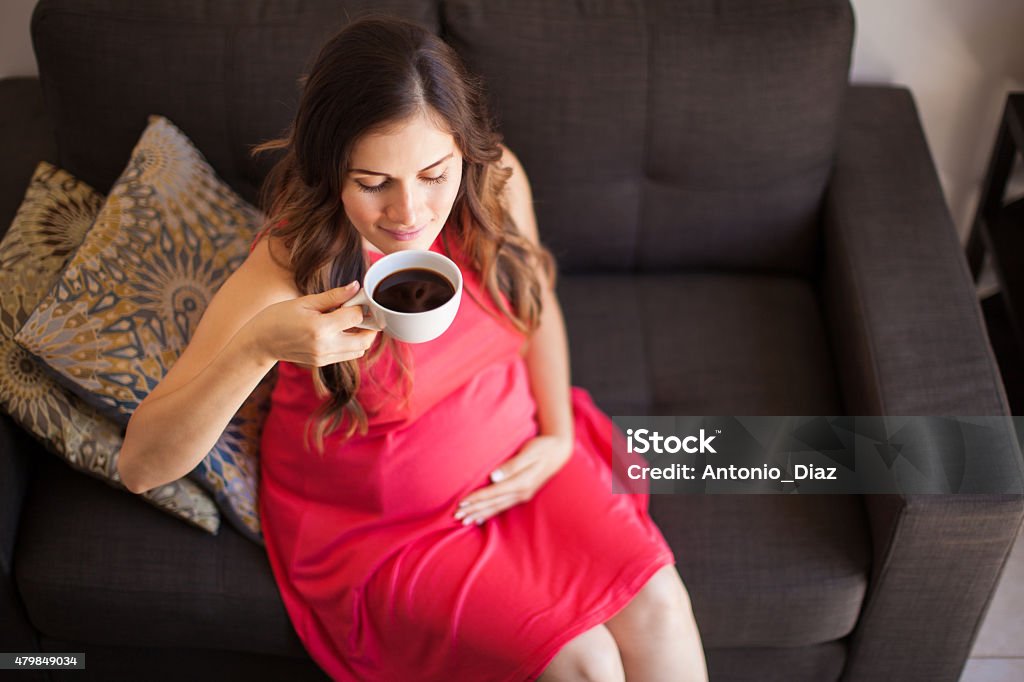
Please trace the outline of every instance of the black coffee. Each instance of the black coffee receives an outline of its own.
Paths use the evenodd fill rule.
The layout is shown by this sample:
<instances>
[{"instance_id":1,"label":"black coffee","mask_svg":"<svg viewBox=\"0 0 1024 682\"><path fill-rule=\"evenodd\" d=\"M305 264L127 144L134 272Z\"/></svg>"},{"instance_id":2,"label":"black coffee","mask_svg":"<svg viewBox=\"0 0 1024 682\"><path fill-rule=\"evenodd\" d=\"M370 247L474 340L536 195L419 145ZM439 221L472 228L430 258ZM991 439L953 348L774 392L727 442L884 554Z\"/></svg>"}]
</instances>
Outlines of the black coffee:
<instances>
[{"instance_id":1,"label":"black coffee","mask_svg":"<svg viewBox=\"0 0 1024 682\"><path fill-rule=\"evenodd\" d=\"M433 270L422 268L409 268L394 272L386 277L378 284L373 293L373 299L380 305L395 312L411 313L428 311L441 306L455 295L455 287L447 278Z\"/></svg>"}]
</instances>

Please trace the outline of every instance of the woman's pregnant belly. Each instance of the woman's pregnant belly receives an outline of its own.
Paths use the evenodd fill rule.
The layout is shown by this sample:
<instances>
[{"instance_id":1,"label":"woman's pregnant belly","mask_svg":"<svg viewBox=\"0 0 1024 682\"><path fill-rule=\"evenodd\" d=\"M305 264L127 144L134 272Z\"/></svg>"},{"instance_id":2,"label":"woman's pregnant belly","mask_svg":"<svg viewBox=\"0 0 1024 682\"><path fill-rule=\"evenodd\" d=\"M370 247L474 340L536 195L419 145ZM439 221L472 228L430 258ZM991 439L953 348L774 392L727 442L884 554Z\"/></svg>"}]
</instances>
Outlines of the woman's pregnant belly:
<instances>
[{"instance_id":1,"label":"woman's pregnant belly","mask_svg":"<svg viewBox=\"0 0 1024 682\"><path fill-rule=\"evenodd\" d=\"M520 356L505 362L489 365L461 387L442 399L413 422L378 433L373 429L365 436L357 436L332 448L330 439L323 459L314 452L304 453L311 463L303 484L305 498L330 506L341 505L353 512L397 520L404 518L411 520L443 513L447 519L449 507L471 491L488 483L490 473L513 454L537 432L535 417L536 406L531 393L525 363Z\"/></svg>"}]
</instances>

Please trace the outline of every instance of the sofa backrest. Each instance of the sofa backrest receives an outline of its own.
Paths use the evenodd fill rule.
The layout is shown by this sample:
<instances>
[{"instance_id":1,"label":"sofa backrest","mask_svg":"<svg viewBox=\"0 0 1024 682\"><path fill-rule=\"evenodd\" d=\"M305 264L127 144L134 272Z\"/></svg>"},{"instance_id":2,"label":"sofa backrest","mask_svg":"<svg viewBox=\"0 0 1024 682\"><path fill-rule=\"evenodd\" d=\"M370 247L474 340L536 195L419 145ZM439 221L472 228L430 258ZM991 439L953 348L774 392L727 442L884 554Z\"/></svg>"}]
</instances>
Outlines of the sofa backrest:
<instances>
[{"instance_id":1,"label":"sofa backrest","mask_svg":"<svg viewBox=\"0 0 1024 682\"><path fill-rule=\"evenodd\" d=\"M377 7L419 21L437 32L438 8L435 0L299 0L190 2L179 0L41 0L33 13L31 30L46 107L55 127L59 166L105 193L120 174L151 113L165 116L189 136L222 178L251 202L274 159L269 154L252 159L250 146L282 134L296 111L300 90L298 77L310 67L322 43L350 18Z\"/></svg>"},{"instance_id":2,"label":"sofa backrest","mask_svg":"<svg viewBox=\"0 0 1024 682\"><path fill-rule=\"evenodd\" d=\"M47 107L54 123L61 166L104 192L116 179L149 114L163 114L190 135L221 176L247 198L253 199L273 157L250 158L250 146L280 134L291 120L298 98L298 80L327 36L366 10L389 11L417 20L444 36L486 81L500 129L529 172L541 233L565 271L648 271L679 268L756 269L806 275L814 273L818 248L817 216L831 168L849 65L854 20L847 0L377 0L185 3L179 0L41 0L33 17L32 32Z\"/></svg>"}]
</instances>

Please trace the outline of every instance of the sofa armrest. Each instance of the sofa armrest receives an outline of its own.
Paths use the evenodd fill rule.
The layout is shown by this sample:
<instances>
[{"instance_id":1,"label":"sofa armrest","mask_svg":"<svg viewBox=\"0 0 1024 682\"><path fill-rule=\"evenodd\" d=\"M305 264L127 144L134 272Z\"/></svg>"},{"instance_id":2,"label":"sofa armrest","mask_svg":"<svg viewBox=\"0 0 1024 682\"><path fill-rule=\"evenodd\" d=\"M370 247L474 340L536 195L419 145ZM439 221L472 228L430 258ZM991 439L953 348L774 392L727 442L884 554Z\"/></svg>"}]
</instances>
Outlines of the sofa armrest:
<instances>
[{"instance_id":1,"label":"sofa armrest","mask_svg":"<svg viewBox=\"0 0 1024 682\"><path fill-rule=\"evenodd\" d=\"M1004 415L1010 429L1007 400L966 263L942 193L912 97L904 88L851 86L845 104L835 170L826 194L823 217L824 270L822 283L825 314L848 415ZM851 638L844 680L957 680L1024 516L1022 497L1010 495L868 495L863 497L870 522L874 555L871 580L861 616Z\"/></svg>"},{"instance_id":2,"label":"sofa armrest","mask_svg":"<svg viewBox=\"0 0 1024 682\"><path fill-rule=\"evenodd\" d=\"M22 508L35 464L38 458L37 446L24 431L14 423L8 415L0 413L0 613L5 614L0 620L0 640L6 651L20 651L33 652L39 650L35 631L29 621L18 591L14 575L14 554ZM43 679L41 674L34 679Z\"/></svg>"},{"instance_id":3,"label":"sofa armrest","mask_svg":"<svg viewBox=\"0 0 1024 682\"><path fill-rule=\"evenodd\" d=\"M38 651L38 642L35 631L28 619L14 580L14 553L22 507L40 447L5 414L0 414L0 614L0 640L7 651ZM37 78L0 78L0 149L4 150L0 164L0 239L5 235L22 200L32 174L39 161L56 162L56 148L51 127L44 112L40 85ZM33 673L33 679L44 679L45 672Z\"/></svg>"},{"instance_id":4,"label":"sofa armrest","mask_svg":"<svg viewBox=\"0 0 1024 682\"><path fill-rule=\"evenodd\" d=\"M56 148L52 140L52 133L43 112L42 92L37 78L0 78L0 147L4 152L0 164L0 239L5 235L23 198L33 171L40 160L55 160ZM4 579L9 579L12 573L13 549L21 506L30 471L31 459L24 445L24 432L5 414L0 414L0 572Z\"/></svg>"},{"instance_id":5,"label":"sofa armrest","mask_svg":"<svg viewBox=\"0 0 1024 682\"><path fill-rule=\"evenodd\" d=\"M7 579L12 575L14 548L22 506L34 467L37 446L31 441L28 436L8 415L0 413L0 579Z\"/></svg>"},{"instance_id":6,"label":"sofa armrest","mask_svg":"<svg viewBox=\"0 0 1024 682\"><path fill-rule=\"evenodd\" d=\"M43 107L42 92L38 79L33 77L0 78L0 149L4 150L0 164L0 239L5 234L22 200L32 174L40 160L56 163L57 151L52 129Z\"/></svg>"},{"instance_id":7,"label":"sofa armrest","mask_svg":"<svg viewBox=\"0 0 1024 682\"><path fill-rule=\"evenodd\" d=\"M56 162L56 147L48 120L43 109L42 92L38 79L33 77L0 78L0 149L4 150L0 163L0 240L5 235L23 198L33 172L39 161ZM28 483L31 468L34 443L6 414L0 414L0 574L6 578L11 577L13 561L13 549L21 506Z\"/></svg>"},{"instance_id":8,"label":"sofa armrest","mask_svg":"<svg viewBox=\"0 0 1024 682\"><path fill-rule=\"evenodd\" d=\"M824 282L825 306L848 415L1006 415L1007 401L963 252L948 212L911 95L903 88L852 86L848 92L835 170L826 195L824 211Z\"/></svg>"}]
</instances>

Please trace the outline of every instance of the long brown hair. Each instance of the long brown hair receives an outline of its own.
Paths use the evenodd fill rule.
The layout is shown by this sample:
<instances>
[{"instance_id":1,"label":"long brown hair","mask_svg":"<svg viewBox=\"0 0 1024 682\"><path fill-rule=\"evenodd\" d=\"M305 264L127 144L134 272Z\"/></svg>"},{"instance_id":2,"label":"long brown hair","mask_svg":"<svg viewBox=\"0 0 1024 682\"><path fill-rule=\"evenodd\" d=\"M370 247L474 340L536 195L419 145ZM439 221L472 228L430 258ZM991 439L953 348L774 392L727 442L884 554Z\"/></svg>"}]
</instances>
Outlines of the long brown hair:
<instances>
[{"instance_id":1,"label":"long brown hair","mask_svg":"<svg viewBox=\"0 0 1024 682\"><path fill-rule=\"evenodd\" d=\"M261 187L260 200L271 229L288 247L295 284L304 296L362 279L367 266L360 235L348 219L340 196L354 143L364 134L379 131L422 112L451 133L463 156L462 180L448 220L440 235L447 251L451 239L464 255L464 264L474 269L500 312L524 335L539 326L542 303L540 271L554 284L555 270L552 254L523 236L509 215L502 191L513 170L499 166L501 140L487 107L482 81L470 73L453 49L423 26L401 19L379 16L355 20L326 42L305 78L296 117L282 137L256 146L252 152L283 151ZM367 413L356 398L360 383L359 361L354 360L321 367L313 373L315 389L326 400L310 419L317 451L322 455L324 435L345 423L344 438L367 431ZM375 362L386 348L401 351L401 345L382 334L365 362ZM401 352L393 354L408 388L410 371Z\"/></svg>"}]
</instances>

